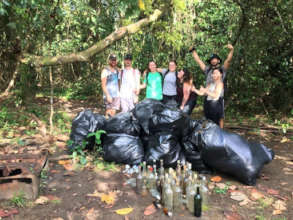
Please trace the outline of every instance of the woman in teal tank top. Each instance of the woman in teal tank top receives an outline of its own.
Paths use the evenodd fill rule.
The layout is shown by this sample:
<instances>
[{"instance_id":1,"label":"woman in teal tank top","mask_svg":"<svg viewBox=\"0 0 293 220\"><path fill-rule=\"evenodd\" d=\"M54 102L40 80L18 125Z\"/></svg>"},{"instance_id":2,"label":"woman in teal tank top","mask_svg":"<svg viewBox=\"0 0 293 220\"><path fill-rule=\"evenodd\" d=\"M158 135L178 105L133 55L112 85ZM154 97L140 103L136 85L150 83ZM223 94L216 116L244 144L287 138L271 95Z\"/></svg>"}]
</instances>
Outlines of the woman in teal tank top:
<instances>
[{"instance_id":1,"label":"woman in teal tank top","mask_svg":"<svg viewBox=\"0 0 293 220\"><path fill-rule=\"evenodd\" d=\"M162 82L163 78L161 74L162 73L157 72L157 69L156 64L154 61L150 61L148 65L148 68L144 75L144 80L142 86L141 84L141 89L147 88L146 89L146 98L154 99L158 100L162 100L163 96L162 87Z\"/></svg>"}]
</instances>

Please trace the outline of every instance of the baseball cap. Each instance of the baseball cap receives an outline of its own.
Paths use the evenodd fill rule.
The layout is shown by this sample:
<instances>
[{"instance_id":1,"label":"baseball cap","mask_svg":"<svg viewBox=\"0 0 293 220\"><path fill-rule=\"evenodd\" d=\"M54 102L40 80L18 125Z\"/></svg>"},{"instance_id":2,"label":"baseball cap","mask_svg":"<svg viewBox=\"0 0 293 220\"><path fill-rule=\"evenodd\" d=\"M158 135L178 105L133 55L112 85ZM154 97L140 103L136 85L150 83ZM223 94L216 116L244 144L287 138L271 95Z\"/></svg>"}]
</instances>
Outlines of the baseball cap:
<instances>
[{"instance_id":1,"label":"baseball cap","mask_svg":"<svg viewBox=\"0 0 293 220\"><path fill-rule=\"evenodd\" d=\"M130 54L126 54L124 58L126 60L132 60L132 55Z\"/></svg>"},{"instance_id":2,"label":"baseball cap","mask_svg":"<svg viewBox=\"0 0 293 220\"><path fill-rule=\"evenodd\" d=\"M114 54L110 54L109 56L109 60L116 60L117 58L118 57Z\"/></svg>"}]
</instances>

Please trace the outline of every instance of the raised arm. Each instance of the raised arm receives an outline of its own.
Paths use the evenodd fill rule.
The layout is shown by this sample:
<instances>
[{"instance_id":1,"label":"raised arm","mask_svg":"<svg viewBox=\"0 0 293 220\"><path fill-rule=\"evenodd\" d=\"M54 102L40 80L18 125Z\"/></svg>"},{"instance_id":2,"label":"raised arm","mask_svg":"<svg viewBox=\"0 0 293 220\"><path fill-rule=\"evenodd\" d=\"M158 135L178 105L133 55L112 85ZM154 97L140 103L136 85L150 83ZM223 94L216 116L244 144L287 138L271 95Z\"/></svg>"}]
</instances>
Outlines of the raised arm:
<instances>
[{"instance_id":1,"label":"raised arm","mask_svg":"<svg viewBox=\"0 0 293 220\"><path fill-rule=\"evenodd\" d=\"M145 89L146 87L146 75L147 71L146 69L143 73L143 79L144 79L142 84L140 84L140 89Z\"/></svg>"},{"instance_id":2,"label":"raised arm","mask_svg":"<svg viewBox=\"0 0 293 220\"><path fill-rule=\"evenodd\" d=\"M194 59L199 66L202 71L204 71L206 67L205 63L201 60L196 51L195 47L191 47L189 50L189 52L191 52L193 56Z\"/></svg>"},{"instance_id":3,"label":"raised arm","mask_svg":"<svg viewBox=\"0 0 293 220\"><path fill-rule=\"evenodd\" d=\"M224 69L227 71L231 63L234 51L234 47L230 44L229 43L226 47L230 50L228 55L225 61L224 62Z\"/></svg>"}]
</instances>

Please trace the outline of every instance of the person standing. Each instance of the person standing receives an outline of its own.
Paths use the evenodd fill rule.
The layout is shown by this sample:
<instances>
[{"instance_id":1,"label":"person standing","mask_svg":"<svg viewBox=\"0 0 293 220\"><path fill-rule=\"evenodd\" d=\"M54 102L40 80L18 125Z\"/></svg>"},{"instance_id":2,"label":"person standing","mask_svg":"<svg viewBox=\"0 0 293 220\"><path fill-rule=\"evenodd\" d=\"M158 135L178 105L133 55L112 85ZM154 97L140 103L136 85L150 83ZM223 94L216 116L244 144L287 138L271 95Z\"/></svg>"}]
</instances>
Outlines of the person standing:
<instances>
[{"instance_id":1,"label":"person standing","mask_svg":"<svg viewBox=\"0 0 293 220\"><path fill-rule=\"evenodd\" d=\"M139 87L142 89L146 88L146 98L148 98L158 100L162 100L163 96L162 89L162 83L163 79L162 74L157 71L157 67L155 62L154 61L150 61L148 64L148 68L147 69L144 73L144 79L143 84Z\"/></svg>"},{"instance_id":2,"label":"person standing","mask_svg":"<svg viewBox=\"0 0 293 220\"><path fill-rule=\"evenodd\" d=\"M224 82L226 75L227 71L231 63L234 51L234 47L230 44L226 46L230 51L223 65L221 65L222 61L220 57L216 54L212 54L210 58L207 61L208 65L205 64L199 57L196 51L195 47L193 47L189 50L192 54L194 59L199 66L201 70L205 73L206 77L206 86L212 83L213 79L212 78L212 74L214 69L218 68L221 70L222 74L222 79ZM224 126L224 112L223 110L223 114L220 120L219 124L222 129ZM204 102L208 101L206 97ZM224 107L224 99L223 101L223 109Z\"/></svg>"},{"instance_id":3,"label":"person standing","mask_svg":"<svg viewBox=\"0 0 293 220\"><path fill-rule=\"evenodd\" d=\"M222 78L222 73L223 75L222 69L218 68L219 69L213 69L212 74L212 80L211 82L206 88L202 87L198 91L194 86L191 90L201 96L204 95L207 97L205 102L204 105L204 113L206 118L212 120L212 121L220 126L220 121L223 115L224 110L223 105L224 83L223 85Z\"/></svg>"},{"instance_id":4,"label":"person standing","mask_svg":"<svg viewBox=\"0 0 293 220\"><path fill-rule=\"evenodd\" d=\"M164 68L157 68L157 71L161 72L163 77L163 103L166 104L173 104L178 105L178 97L177 95L178 89L181 85L180 84L180 82L183 76L182 74L185 72L178 72L177 69L177 64L175 60L171 60L168 65L168 69Z\"/></svg>"},{"instance_id":5,"label":"person standing","mask_svg":"<svg viewBox=\"0 0 293 220\"><path fill-rule=\"evenodd\" d=\"M182 92L182 96L180 100L179 98L180 108L183 112L189 114L190 116L193 110L196 105L197 101L197 94L192 90L195 88L193 82L193 77L191 73L185 68L186 69L180 70L179 73L182 71L183 71L183 80L182 78L183 83Z\"/></svg>"},{"instance_id":6,"label":"person standing","mask_svg":"<svg viewBox=\"0 0 293 220\"><path fill-rule=\"evenodd\" d=\"M134 106L138 101L138 97L140 89L140 73L138 69L134 69L132 66L132 55L130 54L126 54L124 58L124 69L121 70L119 80L120 78L120 92L121 110L122 112L126 112L131 111L134 107Z\"/></svg>"},{"instance_id":7,"label":"person standing","mask_svg":"<svg viewBox=\"0 0 293 220\"><path fill-rule=\"evenodd\" d=\"M119 87L119 83L118 76L119 72L117 68L117 58L115 54L111 54L109 57L108 62L108 66L102 70L101 76L101 80L103 93L103 98L106 110L105 113L106 118L114 116L116 113L120 108Z\"/></svg>"}]
</instances>

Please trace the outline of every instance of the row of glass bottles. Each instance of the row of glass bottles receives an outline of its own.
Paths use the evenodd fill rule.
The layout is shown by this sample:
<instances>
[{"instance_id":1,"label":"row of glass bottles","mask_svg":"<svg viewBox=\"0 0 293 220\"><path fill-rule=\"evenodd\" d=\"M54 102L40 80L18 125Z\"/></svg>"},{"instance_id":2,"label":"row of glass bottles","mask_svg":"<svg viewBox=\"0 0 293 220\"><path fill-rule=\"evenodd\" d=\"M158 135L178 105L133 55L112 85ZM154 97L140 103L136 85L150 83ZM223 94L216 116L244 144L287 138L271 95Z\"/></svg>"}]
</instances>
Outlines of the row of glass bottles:
<instances>
[{"instance_id":1,"label":"row of glass bottles","mask_svg":"<svg viewBox=\"0 0 293 220\"><path fill-rule=\"evenodd\" d=\"M176 170L170 168L167 170L165 170L163 164L163 160L160 160L160 167L158 173L157 171L156 160L153 161L153 166L147 165L145 161L139 168L139 171L136 180L136 190L138 194L145 195L149 192L156 198L160 201L166 210L171 213L174 211L179 212L183 207L184 202L188 210L192 213L194 213L196 190L200 190L203 204L207 204L207 193L208 193L206 177L202 176L198 177L197 173L193 172L191 168L192 168L190 163L185 164L180 162L178 159L177 163Z\"/></svg>"}]
</instances>

